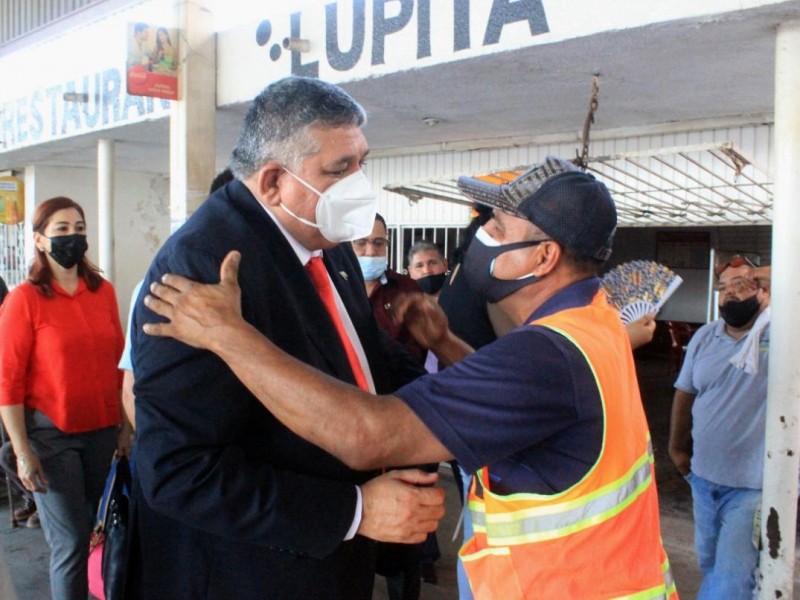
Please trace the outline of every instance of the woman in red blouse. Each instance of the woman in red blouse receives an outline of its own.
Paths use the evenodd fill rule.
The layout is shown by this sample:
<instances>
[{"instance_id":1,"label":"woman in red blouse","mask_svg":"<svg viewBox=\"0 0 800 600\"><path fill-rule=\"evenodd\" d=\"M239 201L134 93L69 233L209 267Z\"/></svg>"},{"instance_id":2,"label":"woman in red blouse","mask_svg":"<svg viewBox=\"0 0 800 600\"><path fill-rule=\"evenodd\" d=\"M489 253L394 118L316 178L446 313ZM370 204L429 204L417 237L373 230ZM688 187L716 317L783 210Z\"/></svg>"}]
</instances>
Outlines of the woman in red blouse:
<instances>
[{"instance_id":1,"label":"woman in red blouse","mask_svg":"<svg viewBox=\"0 0 800 600\"><path fill-rule=\"evenodd\" d=\"M88 593L87 574L88 544L94 508L101 494L114 449L128 450L129 431L121 429L121 372L116 368L124 343L113 286L98 274L99 269L87 260L86 224L83 209L70 198L58 197L42 202L35 211L33 227L36 252L26 281L11 291L0 309L0 412L17 457L18 474L24 486L34 492L43 530L51 550L50 577L53 600L86 600Z\"/></svg>"}]
</instances>

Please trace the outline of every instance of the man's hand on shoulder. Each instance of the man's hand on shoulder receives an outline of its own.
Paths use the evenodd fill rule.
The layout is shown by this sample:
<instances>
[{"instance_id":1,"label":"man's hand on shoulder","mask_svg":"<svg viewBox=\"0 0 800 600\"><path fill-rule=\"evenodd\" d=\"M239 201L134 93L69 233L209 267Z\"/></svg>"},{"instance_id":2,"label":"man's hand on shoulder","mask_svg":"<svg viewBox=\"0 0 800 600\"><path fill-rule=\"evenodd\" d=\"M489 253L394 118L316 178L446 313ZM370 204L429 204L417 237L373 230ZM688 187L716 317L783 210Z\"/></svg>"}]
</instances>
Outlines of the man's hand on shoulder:
<instances>
[{"instance_id":1,"label":"man's hand on shoulder","mask_svg":"<svg viewBox=\"0 0 800 600\"><path fill-rule=\"evenodd\" d=\"M231 251L222 262L220 269L220 284L201 284L184 277L172 274L163 275L160 283L153 283L150 287L150 293L145 299L146 306L159 315L168 319L169 323L148 323L143 326L144 332L150 335L164 337L172 337L193 347L213 350L215 342L221 342L225 331L246 324L241 315L241 290L238 284L238 269L241 257L239 252Z\"/></svg>"},{"instance_id":2,"label":"man's hand on shoulder","mask_svg":"<svg viewBox=\"0 0 800 600\"><path fill-rule=\"evenodd\" d=\"M428 533L436 530L439 521L444 515L444 489L436 487L417 487L434 485L439 475L433 473L426 473L417 469L391 471L372 480L362 486L363 516L357 533L375 540L388 542L417 543L424 541Z\"/></svg>"}]
</instances>

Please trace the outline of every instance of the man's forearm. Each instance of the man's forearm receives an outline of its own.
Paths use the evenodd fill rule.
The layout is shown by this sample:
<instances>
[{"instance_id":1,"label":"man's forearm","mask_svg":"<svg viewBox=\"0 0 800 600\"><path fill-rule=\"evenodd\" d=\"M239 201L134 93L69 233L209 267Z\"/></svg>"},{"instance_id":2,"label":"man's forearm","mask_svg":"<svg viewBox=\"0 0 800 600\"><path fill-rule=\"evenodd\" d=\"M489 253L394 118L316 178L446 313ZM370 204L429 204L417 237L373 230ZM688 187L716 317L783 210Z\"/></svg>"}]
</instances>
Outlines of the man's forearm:
<instances>
[{"instance_id":1,"label":"man's forearm","mask_svg":"<svg viewBox=\"0 0 800 600\"><path fill-rule=\"evenodd\" d=\"M209 347L224 360L244 385L285 425L300 436L331 453L352 468L361 470L444 460L451 457L404 403L394 396L377 397L325 374L293 358L273 344L252 326L243 321L224 330ZM422 427L426 431L418 436L410 436L410 431ZM409 443L412 437L421 443Z\"/></svg>"},{"instance_id":2,"label":"man's forearm","mask_svg":"<svg viewBox=\"0 0 800 600\"><path fill-rule=\"evenodd\" d=\"M676 389L671 413L669 443L669 452L683 452L691 455L692 447L692 439L691 435L692 423L692 408L695 396Z\"/></svg>"},{"instance_id":3,"label":"man's forearm","mask_svg":"<svg viewBox=\"0 0 800 600\"><path fill-rule=\"evenodd\" d=\"M474 349L461 339L449 332L444 340L434 348L430 348L443 365L449 366L464 359L470 354L474 353Z\"/></svg>"}]
</instances>

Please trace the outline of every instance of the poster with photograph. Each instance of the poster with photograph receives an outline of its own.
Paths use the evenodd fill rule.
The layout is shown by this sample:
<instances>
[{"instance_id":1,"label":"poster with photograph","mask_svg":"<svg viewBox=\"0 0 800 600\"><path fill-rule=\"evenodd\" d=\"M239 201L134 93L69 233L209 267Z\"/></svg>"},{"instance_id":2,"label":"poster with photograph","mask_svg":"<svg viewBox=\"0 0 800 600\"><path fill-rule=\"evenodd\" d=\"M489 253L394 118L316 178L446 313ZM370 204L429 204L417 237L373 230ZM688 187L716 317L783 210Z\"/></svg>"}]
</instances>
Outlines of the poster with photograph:
<instances>
[{"instance_id":1,"label":"poster with photograph","mask_svg":"<svg viewBox=\"0 0 800 600\"><path fill-rule=\"evenodd\" d=\"M128 45L126 75L127 94L154 97L174 100L178 100L178 81L177 77L178 61L178 39L177 30L138 22L128 23Z\"/></svg>"},{"instance_id":2,"label":"poster with photograph","mask_svg":"<svg viewBox=\"0 0 800 600\"><path fill-rule=\"evenodd\" d=\"M24 218L24 184L21 178L13 176L0 176L0 223L7 225L15 225L21 223Z\"/></svg>"}]
</instances>

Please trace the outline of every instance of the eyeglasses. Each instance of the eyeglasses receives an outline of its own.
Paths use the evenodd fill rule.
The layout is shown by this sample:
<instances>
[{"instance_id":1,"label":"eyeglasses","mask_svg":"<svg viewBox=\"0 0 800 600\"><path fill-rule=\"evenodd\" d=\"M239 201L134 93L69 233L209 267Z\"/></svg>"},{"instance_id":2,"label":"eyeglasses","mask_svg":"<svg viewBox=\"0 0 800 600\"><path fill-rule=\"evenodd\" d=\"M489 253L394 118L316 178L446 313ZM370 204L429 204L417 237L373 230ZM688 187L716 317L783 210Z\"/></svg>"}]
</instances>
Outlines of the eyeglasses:
<instances>
[{"instance_id":1,"label":"eyeglasses","mask_svg":"<svg viewBox=\"0 0 800 600\"><path fill-rule=\"evenodd\" d=\"M366 238L360 238L362 239L353 240L352 243L354 247L360 249L364 249L369 244L376 250L380 251L386 249L390 241L386 238L376 238L372 239Z\"/></svg>"}]
</instances>

